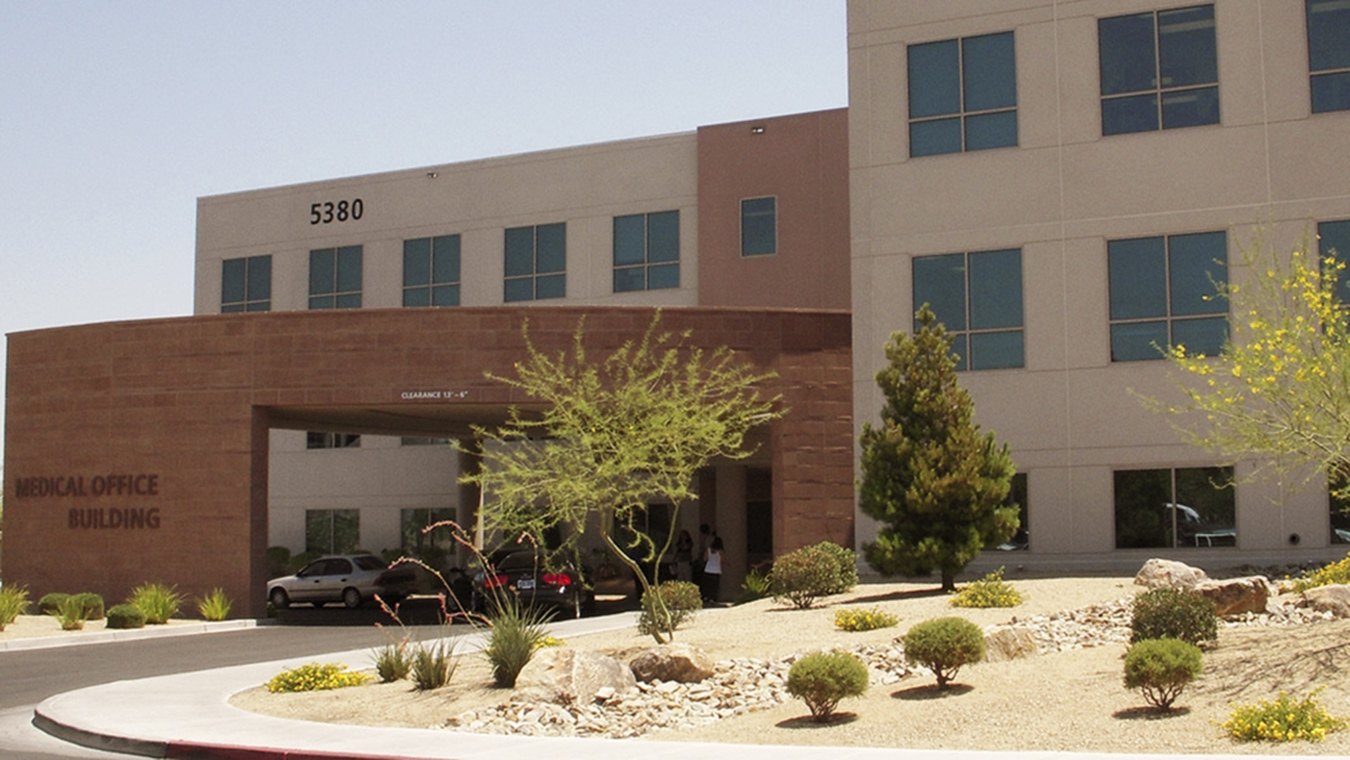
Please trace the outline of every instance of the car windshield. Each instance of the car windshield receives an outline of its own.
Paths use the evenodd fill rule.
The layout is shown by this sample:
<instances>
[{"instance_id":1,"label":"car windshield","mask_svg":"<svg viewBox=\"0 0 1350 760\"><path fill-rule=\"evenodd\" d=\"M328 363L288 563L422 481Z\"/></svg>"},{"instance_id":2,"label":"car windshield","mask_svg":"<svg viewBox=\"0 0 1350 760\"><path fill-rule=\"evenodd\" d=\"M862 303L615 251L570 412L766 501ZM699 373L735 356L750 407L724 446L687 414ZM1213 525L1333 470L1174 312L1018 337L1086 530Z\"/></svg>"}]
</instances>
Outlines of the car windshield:
<instances>
[{"instance_id":1,"label":"car windshield","mask_svg":"<svg viewBox=\"0 0 1350 760\"><path fill-rule=\"evenodd\" d=\"M369 571L382 569L386 567L386 563L379 559L373 556L360 556L354 558L353 561L360 569Z\"/></svg>"}]
</instances>

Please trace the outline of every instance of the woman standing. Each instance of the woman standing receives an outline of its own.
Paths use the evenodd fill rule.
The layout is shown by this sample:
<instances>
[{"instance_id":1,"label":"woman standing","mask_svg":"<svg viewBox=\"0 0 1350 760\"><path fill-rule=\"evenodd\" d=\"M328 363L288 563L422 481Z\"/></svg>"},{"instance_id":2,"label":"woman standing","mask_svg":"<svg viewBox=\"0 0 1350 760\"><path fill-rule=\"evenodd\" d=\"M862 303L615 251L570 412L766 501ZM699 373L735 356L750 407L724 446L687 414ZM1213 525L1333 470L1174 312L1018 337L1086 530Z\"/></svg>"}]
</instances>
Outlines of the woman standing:
<instances>
[{"instance_id":1,"label":"woman standing","mask_svg":"<svg viewBox=\"0 0 1350 760\"><path fill-rule=\"evenodd\" d=\"M724 545L720 536L714 535L706 553L706 559L700 586L701 591L705 604L713 604L718 602Z\"/></svg>"}]
</instances>

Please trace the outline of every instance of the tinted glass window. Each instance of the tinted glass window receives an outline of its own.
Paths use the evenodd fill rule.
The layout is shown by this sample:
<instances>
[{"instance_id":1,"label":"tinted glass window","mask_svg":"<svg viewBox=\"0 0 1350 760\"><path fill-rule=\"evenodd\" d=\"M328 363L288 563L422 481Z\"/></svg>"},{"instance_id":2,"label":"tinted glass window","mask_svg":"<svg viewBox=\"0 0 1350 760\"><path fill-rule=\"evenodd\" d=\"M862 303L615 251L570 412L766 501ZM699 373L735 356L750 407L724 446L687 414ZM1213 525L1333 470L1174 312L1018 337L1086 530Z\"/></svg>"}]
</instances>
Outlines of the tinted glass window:
<instances>
[{"instance_id":1,"label":"tinted glass window","mask_svg":"<svg viewBox=\"0 0 1350 760\"><path fill-rule=\"evenodd\" d=\"M1338 69L1350 69L1350 4L1342 0L1309 0L1306 4L1309 56L1309 69L1314 72Z\"/></svg>"},{"instance_id":2,"label":"tinted glass window","mask_svg":"<svg viewBox=\"0 0 1350 760\"><path fill-rule=\"evenodd\" d=\"M1125 319L1166 316L1166 293L1165 245L1163 237L1152 237L1126 240L1111 241L1108 245L1109 271L1110 313L1111 319Z\"/></svg>"},{"instance_id":3,"label":"tinted glass window","mask_svg":"<svg viewBox=\"0 0 1350 760\"><path fill-rule=\"evenodd\" d=\"M960 109L960 77L958 40L948 40L939 42L908 46L909 85L909 113L912 118L958 113Z\"/></svg>"},{"instance_id":4,"label":"tinted glass window","mask_svg":"<svg viewBox=\"0 0 1350 760\"><path fill-rule=\"evenodd\" d=\"M362 246L346 246L337 248L310 250L309 290L309 309L337 308L359 308L361 304L362 272Z\"/></svg>"},{"instance_id":5,"label":"tinted glass window","mask_svg":"<svg viewBox=\"0 0 1350 760\"><path fill-rule=\"evenodd\" d=\"M1317 227L1318 235L1318 246L1319 258L1323 259L1330 256L1336 256L1339 260L1350 262L1350 220L1320 222ZM1341 276L1340 299L1342 303L1350 304L1350 277L1343 269Z\"/></svg>"},{"instance_id":6,"label":"tinted glass window","mask_svg":"<svg viewBox=\"0 0 1350 760\"><path fill-rule=\"evenodd\" d=\"M742 256L764 255L776 253L776 198L772 197L746 199L741 201L741 220Z\"/></svg>"},{"instance_id":7,"label":"tinted glass window","mask_svg":"<svg viewBox=\"0 0 1350 760\"><path fill-rule=\"evenodd\" d=\"M932 308L936 317L953 335L953 351L958 357L958 370L974 370L1024 367L1024 345L1021 258L1020 249L1003 250L916 257L913 261L914 302L916 309L926 303Z\"/></svg>"},{"instance_id":8,"label":"tinted glass window","mask_svg":"<svg viewBox=\"0 0 1350 760\"><path fill-rule=\"evenodd\" d=\"M513 302L565 297L566 243L566 223L552 223L542 225L506 229L504 239L504 301Z\"/></svg>"},{"instance_id":9,"label":"tinted glass window","mask_svg":"<svg viewBox=\"0 0 1350 760\"><path fill-rule=\"evenodd\" d=\"M1108 135L1219 123L1216 35L1213 4L1185 8L1099 19L1098 30L1102 133Z\"/></svg>"},{"instance_id":10,"label":"tinted glass window","mask_svg":"<svg viewBox=\"0 0 1350 760\"><path fill-rule=\"evenodd\" d=\"M1220 296L1226 277L1227 245L1225 232L1200 233L1110 241L1108 246L1111 352L1113 362L1160 359L1169 347L1183 344L1191 353L1218 354L1227 338L1227 301Z\"/></svg>"},{"instance_id":11,"label":"tinted glass window","mask_svg":"<svg viewBox=\"0 0 1350 760\"><path fill-rule=\"evenodd\" d=\"M960 331L966 329L966 310L965 295L966 279L964 254L917 257L913 262L915 298L916 309L926 303L931 307L939 322L943 323L949 330ZM914 327L918 329L920 324L916 321Z\"/></svg>"},{"instance_id":12,"label":"tinted glass window","mask_svg":"<svg viewBox=\"0 0 1350 760\"><path fill-rule=\"evenodd\" d=\"M915 157L1017 145L1015 44L1013 32L993 34L913 45L907 47L910 156Z\"/></svg>"},{"instance_id":13,"label":"tinted glass window","mask_svg":"<svg viewBox=\"0 0 1350 760\"><path fill-rule=\"evenodd\" d=\"M1214 11L1212 4L1190 8L1158 12L1160 67L1163 87L1177 87L1217 82L1216 49Z\"/></svg>"}]
</instances>

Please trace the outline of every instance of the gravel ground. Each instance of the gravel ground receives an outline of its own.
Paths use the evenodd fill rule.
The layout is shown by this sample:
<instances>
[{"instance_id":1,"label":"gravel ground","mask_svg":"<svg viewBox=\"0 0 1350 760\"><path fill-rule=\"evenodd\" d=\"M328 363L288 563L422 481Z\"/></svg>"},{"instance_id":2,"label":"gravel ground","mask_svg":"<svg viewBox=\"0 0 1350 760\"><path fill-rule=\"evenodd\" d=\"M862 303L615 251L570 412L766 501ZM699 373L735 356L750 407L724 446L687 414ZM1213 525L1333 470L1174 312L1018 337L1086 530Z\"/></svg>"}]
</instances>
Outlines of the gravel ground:
<instances>
[{"instance_id":1,"label":"gravel ground","mask_svg":"<svg viewBox=\"0 0 1350 760\"><path fill-rule=\"evenodd\" d=\"M1117 643L966 667L946 693L938 693L929 676L912 675L889 685L874 684L862 698L843 701L837 721L824 725L811 722L800 700L704 725L648 733L645 739L960 749L1184 753L1229 753L1350 754L1350 731L1333 734L1322 744L1238 744L1226 738L1218 727L1235 703L1274 698L1281 690L1300 695L1321 687L1320 701L1335 715L1350 716L1350 620L1288 626L1249 625L1223 628L1218 647L1206 654L1206 672L1184 692L1171 714L1159 715L1121 684L1124 645ZM930 584L882 584L861 586L851 593L827 598L813 610L792 610L768 600L700 613L678 631L675 640L702 648L717 660L745 657L770 659L818 649L891 641L916 622L955 613L985 627L1127 598L1140 591L1127 577L1015 580L1026 601L1019 608L999 610L957 610ZM506 701L510 692L493 688L481 656L465 656L448 688L417 694L405 683L375 685L330 692L273 695L260 688L236 695L230 702L241 708L289 718L374 725L441 727L453 716ZM842 633L833 627L834 611L842 607L877 607L900 616L898 627L864 633ZM610 653L625 660L653 643L632 630L574 638L565 645Z\"/></svg>"}]
</instances>

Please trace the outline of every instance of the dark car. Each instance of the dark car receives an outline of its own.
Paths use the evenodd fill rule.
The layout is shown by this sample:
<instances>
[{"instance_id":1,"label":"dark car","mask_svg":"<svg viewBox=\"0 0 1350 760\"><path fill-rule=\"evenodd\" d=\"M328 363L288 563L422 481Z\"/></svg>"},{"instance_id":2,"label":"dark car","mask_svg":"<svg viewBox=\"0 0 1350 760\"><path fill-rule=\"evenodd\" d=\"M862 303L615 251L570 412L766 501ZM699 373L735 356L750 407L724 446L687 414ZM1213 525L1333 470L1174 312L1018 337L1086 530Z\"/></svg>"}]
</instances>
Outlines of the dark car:
<instances>
[{"instance_id":1,"label":"dark car","mask_svg":"<svg viewBox=\"0 0 1350 760\"><path fill-rule=\"evenodd\" d=\"M569 563L561 567L554 565L548 566L530 550L519 550L498 555L489 563L491 574L480 571L473 578L474 609L491 614L494 595L509 594L518 598L524 606L549 609L559 616L580 617L593 611L595 602L594 590L583 571L579 572Z\"/></svg>"}]
</instances>

